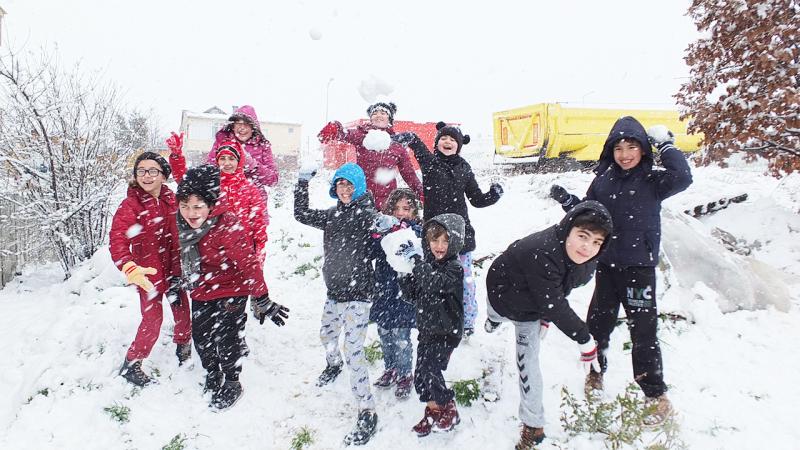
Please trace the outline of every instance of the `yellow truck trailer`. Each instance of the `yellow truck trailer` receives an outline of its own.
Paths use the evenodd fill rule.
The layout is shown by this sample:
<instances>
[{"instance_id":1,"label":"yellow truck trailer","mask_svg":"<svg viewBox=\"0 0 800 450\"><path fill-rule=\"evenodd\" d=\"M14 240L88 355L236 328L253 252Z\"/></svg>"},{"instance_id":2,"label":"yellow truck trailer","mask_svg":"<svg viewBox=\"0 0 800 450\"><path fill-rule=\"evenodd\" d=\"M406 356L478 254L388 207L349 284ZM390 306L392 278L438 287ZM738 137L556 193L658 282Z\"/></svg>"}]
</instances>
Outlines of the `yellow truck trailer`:
<instances>
[{"instance_id":1,"label":"yellow truck trailer","mask_svg":"<svg viewBox=\"0 0 800 450\"><path fill-rule=\"evenodd\" d=\"M567 158L587 164L597 160L601 153L604 142L615 121L624 116L633 116L643 124L646 130L651 126L661 124L667 126L675 135L677 147L688 153L698 150L702 135L687 135L687 122L679 120L678 111L662 110L636 110L565 107L556 103L542 103L493 113L493 122L495 149L495 162L502 164L527 163L540 163L550 159Z\"/></svg>"}]
</instances>

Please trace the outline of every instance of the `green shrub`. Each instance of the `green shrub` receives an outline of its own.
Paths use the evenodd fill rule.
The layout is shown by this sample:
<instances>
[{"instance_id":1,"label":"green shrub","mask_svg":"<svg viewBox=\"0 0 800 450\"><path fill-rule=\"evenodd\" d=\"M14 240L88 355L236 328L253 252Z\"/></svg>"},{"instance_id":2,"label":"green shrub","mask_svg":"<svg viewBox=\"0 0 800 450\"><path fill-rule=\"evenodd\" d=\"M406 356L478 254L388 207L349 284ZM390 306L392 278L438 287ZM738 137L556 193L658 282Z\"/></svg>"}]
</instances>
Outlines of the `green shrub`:
<instances>
[{"instance_id":1,"label":"green shrub","mask_svg":"<svg viewBox=\"0 0 800 450\"><path fill-rule=\"evenodd\" d=\"M179 433L172 438L169 443L163 446L161 450L184 450L186 447L186 443L185 445L187 439L184 435Z\"/></svg>"},{"instance_id":2,"label":"green shrub","mask_svg":"<svg viewBox=\"0 0 800 450\"><path fill-rule=\"evenodd\" d=\"M109 413L112 419L120 423L126 423L130 421L129 417L131 411L129 407L116 403L114 405L103 408L105 412Z\"/></svg>"},{"instance_id":3,"label":"green shrub","mask_svg":"<svg viewBox=\"0 0 800 450\"><path fill-rule=\"evenodd\" d=\"M464 406L471 406L473 401L477 400L480 396L481 393L478 379L469 379L465 380L461 380L453 382L452 388L455 393L455 399L458 404Z\"/></svg>"},{"instance_id":4,"label":"green shrub","mask_svg":"<svg viewBox=\"0 0 800 450\"><path fill-rule=\"evenodd\" d=\"M371 365L383 358L383 354L381 345L379 341L374 341L369 345L364 347L365 356L367 360Z\"/></svg>"},{"instance_id":5,"label":"green shrub","mask_svg":"<svg viewBox=\"0 0 800 450\"><path fill-rule=\"evenodd\" d=\"M291 443L291 450L301 450L306 447L314 443L314 439L315 431L305 426L296 431Z\"/></svg>"}]
</instances>

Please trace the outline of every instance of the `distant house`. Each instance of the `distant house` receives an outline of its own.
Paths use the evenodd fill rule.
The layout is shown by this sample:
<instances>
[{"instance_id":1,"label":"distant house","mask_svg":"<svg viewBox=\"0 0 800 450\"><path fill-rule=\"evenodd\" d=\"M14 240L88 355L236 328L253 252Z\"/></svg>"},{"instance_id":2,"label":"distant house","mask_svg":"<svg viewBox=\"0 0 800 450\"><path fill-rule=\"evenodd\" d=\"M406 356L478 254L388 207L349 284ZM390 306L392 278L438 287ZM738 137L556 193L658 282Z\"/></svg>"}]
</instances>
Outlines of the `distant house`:
<instances>
[{"instance_id":1,"label":"distant house","mask_svg":"<svg viewBox=\"0 0 800 450\"><path fill-rule=\"evenodd\" d=\"M215 106L201 113L183 110L180 131L185 133L184 153L190 166L205 162L206 158L214 143L216 132L227 124L230 114ZM294 123L267 121L260 121L261 130L272 145L272 151L279 169L296 168L300 152L301 140L301 124Z\"/></svg>"}]
</instances>

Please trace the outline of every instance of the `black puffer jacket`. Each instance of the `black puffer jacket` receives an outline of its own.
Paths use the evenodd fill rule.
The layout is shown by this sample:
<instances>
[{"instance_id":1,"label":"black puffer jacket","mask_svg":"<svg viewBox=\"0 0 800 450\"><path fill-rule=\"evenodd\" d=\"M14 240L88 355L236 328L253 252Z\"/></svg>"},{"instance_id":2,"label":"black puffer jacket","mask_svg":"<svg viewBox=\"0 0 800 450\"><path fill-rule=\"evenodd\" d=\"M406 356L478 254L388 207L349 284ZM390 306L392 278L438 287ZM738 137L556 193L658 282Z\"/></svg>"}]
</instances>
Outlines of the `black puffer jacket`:
<instances>
[{"instance_id":1,"label":"black puffer jacket","mask_svg":"<svg viewBox=\"0 0 800 450\"><path fill-rule=\"evenodd\" d=\"M338 201L336 206L325 210L314 210L309 208L308 181L300 180L295 189L294 217L301 223L323 230L324 260L322 272L328 292L328 297L338 302L355 301L371 301L375 295L375 279L372 262L373 257L371 232L377 213L370 195L366 193L347 204Z\"/></svg>"},{"instance_id":2,"label":"black puffer jacket","mask_svg":"<svg viewBox=\"0 0 800 450\"><path fill-rule=\"evenodd\" d=\"M486 207L494 204L501 198L493 189L484 194L480 189L470 165L459 154L447 156L438 151L431 153L425 144L418 137L408 144L420 165L423 177L424 205L424 219L426 220L444 213L456 213L465 220L465 234L462 254L473 251L476 245L475 238L475 232L470 223L465 195L473 206L479 208Z\"/></svg>"},{"instance_id":3,"label":"black puffer jacket","mask_svg":"<svg viewBox=\"0 0 800 450\"><path fill-rule=\"evenodd\" d=\"M486 277L488 299L492 307L498 314L511 320L526 322L543 319L551 321L566 335L579 343L588 342L590 335L587 326L571 308L566 298L572 289L590 281L597 264L596 260L610 241L610 237L605 240L598 256L581 265L574 264L566 254L565 242L576 216L588 210L596 212L611 223L611 218L605 207L594 201L587 201L579 204L566 214L560 223L516 241L494 260Z\"/></svg>"},{"instance_id":4,"label":"black puffer jacket","mask_svg":"<svg viewBox=\"0 0 800 450\"><path fill-rule=\"evenodd\" d=\"M464 320L463 297L463 270L458 259L458 254L463 245L464 229L464 219L455 214L442 214L431 219L424 224L422 233L425 260L418 259L413 269L412 275L400 278L401 288L406 295L416 306L416 321L419 332L418 341L425 342L433 336L448 336L460 340L463 334ZM425 235L431 223L439 223L448 230L448 250L444 258L435 261Z\"/></svg>"}]
</instances>

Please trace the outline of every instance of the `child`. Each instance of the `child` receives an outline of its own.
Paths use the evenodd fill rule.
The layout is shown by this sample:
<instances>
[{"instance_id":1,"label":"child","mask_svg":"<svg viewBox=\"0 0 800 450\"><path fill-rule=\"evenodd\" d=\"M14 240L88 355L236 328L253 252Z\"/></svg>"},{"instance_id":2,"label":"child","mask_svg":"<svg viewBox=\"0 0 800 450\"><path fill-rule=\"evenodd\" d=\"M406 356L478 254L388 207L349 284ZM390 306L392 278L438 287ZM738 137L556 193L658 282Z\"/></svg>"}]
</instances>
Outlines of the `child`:
<instances>
[{"instance_id":1,"label":"child","mask_svg":"<svg viewBox=\"0 0 800 450\"><path fill-rule=\"evenodd\" d=\"M607 242L612 226L610 214L599 202L588 201L580 204L568 213L560 223L516 241L494 260L487 275L487 306L488 316L485 326L486 331L491 333L504 321L511 321L515 327L520 399L519 415L523 425L521 437L516 449L531 449L544 439L544 412L542 402L542 378L539 366L539 347L549 324L544 319L552 320L563 333L578 343L585 369L592 365L597 367L596 346L586 325L571 308L566 298L572 289L588 282L596 266L595 259Z\"/></svg>"},{"instance_id":2,"label":"child","mask_svg":"<svg viewBox=\"0 0 800 450\"><path fill-rule=\"evenodd\" d=\"M167 293L175 322L173 340L176 344L176 353L180 365L191 357L191 324L189 304L185 292L170 287L180 278L178 239L175 223L176 202L174 193L164 184L171 174L171 168L164 158L154 152L144 152L136 159L133 169L133 177L128 188L127 195L114 215L110 232L110 250L114 263L126 276L128 283L136 285L139 296L142 319L133 342L129 348L119 374L136 386L145 386L153 380L142 370L142 360L148 356L158 338L163 318L162 297Z\"/></svg>"},{"instance_id":3,"label":"child","mask_svg":"<svg viewBox=\"0 0 800 450\"><path fill-rule=\"evenodd\" d=\"M318 139L323 143L335 141L345 142L354 146L356 150L356 163L364 169L367 185L367 190L373 195L376 207L381 210L389 194L398 186L395 180L397 170L409 187L420 197L422 192L422 187L408 154L401 144L391 143L388 149L382 151L378 151L366 148L363 143L364 139L370 130L384 130L390 135L394 135L393 120L397 108L394 103L378 102L368 107L367 112L369 123L361 125L353 129L345 129L339 121L329 122L318 134Z\"/></svg>"},{"instance_id":4,"label":"child","mask_svg":"<svg viewBox=\"0 0 800 450\"><path fill-rule=\"evenodd\" d=\"M397 272L390 266L382 249L377 249L376 254L375 272L377 287L377 297L370 310L370 320L377 323L383 355L385 370L382 376L376 381L375 386L386 389L396 384L395 395L398 399L405 399L410 396L413 383L412 368L412 358L413 348L410 336L411 329L415 327L415 309L400 289ZM418 200L413 191L404 187L393 191L389 196L383 208L384 214L391 215L400 220L400 223L387 232L390 233L399 229L412 228L419 238L421 231L421 226L418 217ZM385 234L376 233L372 236L379 245Z\"/></svg>"},{"instance_id":5,"label":"child","mask_svg":"<svg viewBox=\"0 0 800 450\"><path fill-rule=\"evenodd\" d=\"M301 223L323 230L324 261L322 270L327 290L327 297L323 311L320 337L326 352L327 366L319 377L317 385L322 386L332 382L342 370L342 358L338 346L339 335L344 328L344 342L345 360L350 370L351 389L358 402L359 413L355 427L345 438L345 444L364 445L375 432L377 421L374 398L371 393L367 363L363 349L369 317L369 303L375 296L375 279L372 263L373 255L371 236L378 214L367 191L364 172L356 163L346 163L337 169L331 182L329 195L338 200L337 205L326 210L309 209L308 184L316 172L307 168L301 169L295 192L294 216Z\"/></svg>"},{"instance_id":6,"label":"child","mask_svg":"<svg viewBox=\"0 0 800 450\"><path fill-rule=\"evenodd\" d=\"M634 378L647 398L646 405L655 411L645 421L651 425L662 423L672 412L672 406L666 395L667 387L664 381L661 353L657 335L658 315L656 301L656 286L655 267L658 263L660 239L660 208L663 200L686 189L692 182L690 168L683 155L673 144L675 137L662 126L653 127L648 134L634 117L623 117L614 124L605 143L593 180L587 192L586 199L597 200L611 211L615 227L608 249L599 259L595 289L588 313L587 324L592 335L596 338L600 352L599 360L602 371L592 371L586 376L586 393L603 390L603 373L607 368L606 352L611 332L615 327L620 304L624 307L631 335ZM578 202L578 198L557 185L553 185L550 195L568 210ZM655 170L651 140L657 147L664 170Z\"/></svg>"},{"instance_id":7,"label":"child","mask_svg":"<svg viewBox=\"0 0 800 450\"><path fill-rule=\"evenodd\" d=\"M271 301L257 257L235 214L227 210L225 204L217 204L219 193L219 169L209 164L190 169L178 187L177 196L180 207L177 220L179 232L184 283L191 292L194 327L192 332L197 350L207 374L203 392L212 392L211 406L220 410L233 406L241 396L243 389L239 381L241 350L240 324L244 319L248 296L252 296L254 316L262 323L267 317L280 327L288 317L288 308Z\"/></svg>"},{"instance_id":8,"label":"child","mask_svg":"<svg viewBox=\"0 0 800 450\"><path fill-rule=\"evenodd\" d=\"M482 208L495 204L503 194L503 188L494 182L486 194L481 191L470 166L460 155L460 149L471 141L469 135L463 135L459 127L447 126L443 121L436 124L438 131L434 142L435 152L431 153L423 142L414 133L402 133L396 137L397 142L406 143L413 150L422 170L425 202L424 214L425 220L443 213L454 213L459 215L465 220L465 230L464 245L459 254L459 259L464 271L464 295L465 337L472 335L478 310L475 294L475 283L472 271L472 252L475 248L475 233L469 219L465 196L474 207Z\"/></svg>"},{"instance_id":9,"label":"child","mask_svg":"<svg viewBox=\"0 0 800 450\"><path fill-rule=\"evenodd\" d=\"M423 249L419 249L409 240L399 252L414 265L412 275L401 278L401 287L417 307L416 322L419 330L416 367L414 384L421 401L426 403L424 418L411 429L420 437L428 435L432 431L450 431L461 421L454 400L454 391L447 388L442 372L447 369L450 357L462 338L464 329L463 288L464 273L457 256L463 245L465 233L465 221L460 215L447 213L433 217L423 225Z\"/></svg>"}]
</instances>

